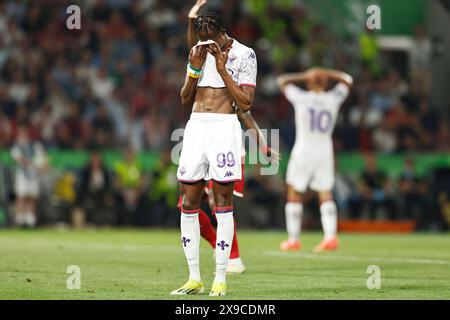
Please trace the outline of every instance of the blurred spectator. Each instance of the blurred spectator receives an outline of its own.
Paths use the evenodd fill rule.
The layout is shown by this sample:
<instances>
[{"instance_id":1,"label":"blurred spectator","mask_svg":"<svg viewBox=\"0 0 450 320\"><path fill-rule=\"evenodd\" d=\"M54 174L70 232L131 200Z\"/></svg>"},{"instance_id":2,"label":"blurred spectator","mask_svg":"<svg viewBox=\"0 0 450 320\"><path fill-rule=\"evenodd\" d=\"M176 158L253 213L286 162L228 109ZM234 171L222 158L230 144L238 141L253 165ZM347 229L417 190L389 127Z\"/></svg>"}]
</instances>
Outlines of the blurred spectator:
<instances>
[{"instance_id":1,"label":"blurred spectator","mask_svg":"<svg viewBox=\"0 0 450 320\"><path fill-rule=\"evenodd\" d=\"M27 99L30 92L30 88L28 83L25 80L23 71L16 72L13 76L12 82L9 88L9 96L12 101L19 104L24 103Z\"/></svg>"},{"instance_id":2,"label":"blurred spectator","mask_svg":"<svg viewBox=\"0 0 450 320\"><path fill-rule=\"evenodd\" d=\"M0 148L5 148L9 146L11 144L13 136L13 129L12 124L9 118L4 114L2 109L0 109Z\"/></svg>"},{"instance_id":3,"label":"blurred spectator","mask_svg":"<svg viewBox=\"0 0 450 320\"><path fill-rule=\"evenodd\" d=\"M146 189L146 180L141 163L136 159L136 155L132 148L130 147L124 151L123 158L115 164L115 180L114 184L119 208L119 224L127 226L135 225L137 222L144 209L145 201L144 193Z\"/></svg>"},{"instance_id":4,"label":"blurred spectator","mask_svg":"<svg viewBox=\"0 0 450 320\"><path fill-rule=\"evenodd\" d=\"M258 164L248 167L253 169L246 181L245 199L252 203L252 207L247 209L249 214L252 218L251 220L252 226L259 228L266 228L270 226L276 225L278 207L280 203L282 191L279 186L281 181L276 180L281 178L278 176L273 176L261 175L261 166Z\"/></svg>"},{"instance_id":5,"label":"blurred spectator","mask_svg":"<svg viewBox=\"0 0 450 320\"><path fill-rule=\"evenodd\" d=\"M439 151L449 152L450 150L450 122L447 118L440 123L434 144L436 149Z\"/></svg>"},{"instance_id":6,"label":"blurred spectator","mask_svg":"<svg viewBox=\"0 0 450 320\"><path fill-rule=\"evenodd\" d=\"M358 193L353 197L349 203L349 209L353 218L359 217L365 207L368 206L369 214L371 219L380 218L377 215L377 210L381 208L384 209L384 217L394 219L396 215L396 207L394 198L392 185L386 173L377 167L376 159L373 154L367 154L365 160L365 168L361 175L358 187Z\"/></svg>"},{"instance_id":7,"label":"blurred spectator","mask_svg":"<svg viewBox=\"0 0 450 320\"><path fill-rule=\"evenodd\" d=\"M177 166L171 160L171 149L167 149L162 152L159 160L155 166L152 173L152 187L149 196L152 202L151 219L151 224L159 226L166 225L175 226L178 220L179 216L178 210L176 208L179 194L178 183L176 177Z\"/></svg>"},{"instance_id":8,"label":"blurred spectator","mask_svg":"<svg viewBox=\"0 0 450 320\"><path fill-rule=\"evenodd\" d=\"M160 150L166 147L167 141L170 141L170 137L169 133L170 125L169 120L164 116L158 115L156 112L146 114L148 115L143 119L144 142L146 149L156 150Z\"/></svg>"},{"instance_id":9,"label":"blurred spectator","mask_svg":"<svg viewBox=\"0 0 450 320\"><path fill-rule=\"evenodd\" d=\"M410 66L411 80L418 88L418 93L421 95L426 95L429 93L431 86L431 43L429 39L423 26L420 25L416 27L414 34L413 43L410 54Z\"/></svg>"},{"instance_id":10,"label":"blurred spectator","mask_svg":"<svg viewBox=\"0 0 450 320\"><path fill-rule=\"evenodd\" d=\"M360 58L363 64L367 65L370 70L373 74L378 74L380 70L379 69L379 59L380 51L376 39L375 34L370 30L366 28L364 31L359 34L359 44Z\"/></svg>"},{"instance_id":11,"label":"blurred spectator","mask_svg":"<svg viewBox=\"0 0 450 320\"><path fill-rule=\"evenodd\" d=\"M54 130L58 122L58 119L53 111L51 104L47 103L41 108L37 110L32 114L31 119L31 123L39 130L42 141L46 146L51 145L54 140L55 134Z\"/></svg>"},{"instance_id":12,"label":"blurred spectator","mask_svg":"<svg viewBox=\"0 0 450 320\"><path fill-rule=\"evenodd\" d=\"M426 99L422 99L419 103L418 114L420 124L423 128L431 137L435 136L438 130L439 124L439 116L436 111L431 109L429 104ZM427 144L427 149L432 149L434 144L432 137Z\"/></svg>"},{"instance_id":13,"label":"blurred spectator","mask_svg":"<svg viewBox=\"0 0 450 320\"><path fill-rule=\"evenodd\" d=\"M101 155L98 151L92 151L88 164L82 168L79 177L77 196L77 209L82 210L87 222L88 223L96 225L113 225L117 223L117 217L115 216L113 191L111 177L104 164Z\"/></svg>"},{"instance_id":14,"label":"blurred spectator","mask_svg":"<svg viewBox=\"0 0 450 320\"><path fill-rule=\"evenodd\" d=\"M15 186L16 205L15 206L15 225L22 227L34 227L37 222L37 218L36 207L40 189L39 180L39 176L47 167L47 160L45 151L43 147L40 143L31 140L28 133L28 128L21 124L17 130L17 135L15 143L11 150L12 157L16 161Z\"/></svg>"},{"instance_id":15,"label":"blurred spectator","mask_svg":"<svg viewBox=\"0 0 450 320\"><path fill-rule=\"evenodd\" d=\"M373 140L376 151L384 153L391 153L396 151L398 146L397 136L395 131L392 126L388 122L383 122L373 131Z\"/></svg>"},{"instance_id":16,"label":"blurred spectator","mask_svg":"<svg viewBox=\"0 0 450 320\"><path fill-rule=\"evenodd\" d=\"M427 133L423 129L417 115L408 112L403 99L397 99L393 106L392 111L387 116L385 120L386 124L395 130L398 140L398 144L397 151L404 151L419 150L427 137Z\"/></svg>"},{"instance_id":17,"label":"blurred spectator","mask_svg":"<svg viewBox=\"0 0 450 320\"><path fill-rule=\"evenodd\" d=\"M94 96L100 99L106 99L111 95L114 88L114 82L108 76L106 67L102 64L97 70L91 77L90 82L91 88L93 92Z\"/></svg>"},{"instance_id":18,"label":"blurred spectator","mask_svg":"<svg viewBox=\"0 0 450 320\"><path fill-rule=\"evenodd\" d=\"M374 89L369 96L369 103L371 107L382 113L390 111L395 100L395 96L391 90L391 85L387 78L382 77L374 81Z\"/></svg>"},{"instance_id":19,"label":"blurred spectator","mask_svg":"<svg viewBox=\"0 0 450 320\"><path fill-rule=\"evenodd\" d=\"M115 134L114 127L107 110L104 105L99 105L96 110L95 114L92 120L92 132L90 144L90 147L95 149L113 147L115 140Z\"/></svg>"},{"instance_id":20,"label":"blurred spectator","mask_svg":"<svg viewBox=\"0 0 450 320\"><path fill-rule=\"evenodd\" d=\"M400 76L399 72L395 69L390 69L388 72L387 77L387 81L389 82L391 89L391 93L393 97L398 98L408 94L409 90L409 87L407 81Z\"/></svg>"},{"instance_id":21,"label":"blurred spectator","mask_svg":"<svg viewBox=\"0 0 450 320\"><path fill-rule=\"evenodd\" d=\"M86 120L82 118L80 106L77 102L73 101L69 103L68 110L68 114L57 124L56 129L56 142L58 147L64 149L81 149L86 147L88 137L87 133L88 124Z\"/></svg>"},{"instance_id":22,"label":"blurred spectator","mask_svg":"<svg viewBox=\"0 0 450 320\"><path fill-rule=\"evenodd\" d=\"M383 113L379 110L375 108L371 108L366 98L362 97L361 101L350 111L349 118L351 124L355 127L360 127L371 130L381 123L383 118Z\"/></svg>"},{"instance_id":23,"label":"blurred spectator","mask_svg":"<svg viewBox=\"0 0 450 320\"><path fill-rule=\"evenodd\" d=\"M418 227L422 226L425 220L424 218L427 213L428 208L426 196L427 190L427 184L420 178L416 174L413 160L410 158L406 158L404 162L404 166L399 178L399 196L400 204L399 211L403 218L407 218L416 220Z\"/></svg>"},{"instance_id":24,"label":"blurred spectator","mask_svg":"<svg viewBox=\"0 0 450 320\"><path fill-rule=\"evenodd\" d=\"M336 173L335 176L335 185L333 191L333 196L335 200L339 210L339 212L348 212L349 202L352 196L352 192L355 188L354 182L351 177L347 176L348 175L342 173L339 169L339 162L337 158L335 158Z\"/></svg>"}]
</instances>

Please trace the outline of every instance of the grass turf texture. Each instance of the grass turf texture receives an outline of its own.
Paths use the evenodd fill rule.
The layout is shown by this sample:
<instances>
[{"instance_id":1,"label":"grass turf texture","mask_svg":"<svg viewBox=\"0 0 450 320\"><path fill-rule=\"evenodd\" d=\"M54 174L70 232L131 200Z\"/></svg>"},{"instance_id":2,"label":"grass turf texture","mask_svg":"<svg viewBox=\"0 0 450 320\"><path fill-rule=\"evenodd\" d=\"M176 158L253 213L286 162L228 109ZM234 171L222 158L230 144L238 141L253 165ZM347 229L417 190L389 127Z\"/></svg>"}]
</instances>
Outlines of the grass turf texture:
<instances>
[{"instance_id":1,"label":"grass turf texture","mask_svg":"<svg viewBox=\"0 0 450 320\"><path fill-rule=\"evenodd\" d=\"M201 245L201 269L206 293L196 296L170 297L169 292L187 281L188 271L177 230L110 230L88 231L60 231L48 230L0 230L0 299L221 299L207 296L213 280L214 265L213 252L204 240ZM322 254L312 254L312 249L321 239L321 233L304 233L302 237L303 249L297 253L283 253L278 250L279 243L286 237L282 232L256 232L240 231L239 236L242 258L247 267L246 274L228 276L228 299L450 299L450 236L425 234L401 235L378 235L340 234L341 249L337 252ZM66 270L69 265L78 265L81 269L81 290L69 290L66 286L67 275ZM368 265L378 265L381 269L381 290L367 290Z\"/></svg>"}]
</instances>

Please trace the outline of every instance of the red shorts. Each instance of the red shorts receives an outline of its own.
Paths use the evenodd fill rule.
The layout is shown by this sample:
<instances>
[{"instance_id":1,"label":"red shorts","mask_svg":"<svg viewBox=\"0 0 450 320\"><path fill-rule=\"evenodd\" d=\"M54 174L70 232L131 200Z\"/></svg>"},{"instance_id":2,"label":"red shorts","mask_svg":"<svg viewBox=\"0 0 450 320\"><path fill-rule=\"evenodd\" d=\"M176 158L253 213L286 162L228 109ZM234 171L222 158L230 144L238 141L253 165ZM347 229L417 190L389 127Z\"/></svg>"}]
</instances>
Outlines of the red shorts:
<instances>
[{"instance_id":1,"label":"red shorts","mask_svg":"<svg viewBox=\"0 0 450 320\"><path fill-rule=\"evenodd\" d=\"M243 198L244 196L244 188L245 184L244 175L244 165L242 162L242 178L241 180L234 183L234 187L233 194L238 197ZM209 194L209 193L212 189L213 184L213 180L209 180L207 184L205 184L205 193ZM180 194L179 200L177 206L179 208L181 208L182 198Z\"/></svg>"}]
</instances>

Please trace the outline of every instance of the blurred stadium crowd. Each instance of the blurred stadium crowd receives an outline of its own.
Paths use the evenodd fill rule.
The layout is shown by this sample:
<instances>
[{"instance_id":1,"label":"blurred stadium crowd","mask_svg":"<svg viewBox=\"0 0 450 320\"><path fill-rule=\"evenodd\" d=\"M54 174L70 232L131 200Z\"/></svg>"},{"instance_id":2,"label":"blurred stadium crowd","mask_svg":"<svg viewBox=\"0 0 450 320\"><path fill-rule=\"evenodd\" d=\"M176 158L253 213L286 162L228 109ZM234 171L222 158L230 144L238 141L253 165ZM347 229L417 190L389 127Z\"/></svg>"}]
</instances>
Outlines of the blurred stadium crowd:
<instances>
[{"instance_id":1,"label":"blurred stadium crowd","mask_svg":"<svg viewBox=\"0 0 450 320\"><path fill-rule=\"evenodd\" d=\"M98 166L95 150L130 146L137 152L152 150L165 154L171 146L170 135L175 128L183 128L191 110L181 109L178 93L184 79L188 51L186 44L187 13L193 1L177 0L103 0L78 2L82 9L81 30L67 30L66 1L45 0L35 1L0 1L0 148L8 149L12 146L18 124L28 125L30 137L41 141L47 149L92 150L91 165ZM279 94L274 77L280 73L303 70L312 66L325 66L347 71L356 78L353 93L343 108L335 133L336 151L382 152L387 153L410 151L450 151L450 127L448 118L437 110L444 109L429 104L431 47L422 27L417 26L411 58L404 69L393 57L381 53L372 34L366 30L349 38L341 38L311 18L307 6L300 1L286 1L284 6L271 5L270 1L260 0L258 11L254 1L209 1L209 7L222 13L230 35L255 49L258 59L258 88L252 112L262 128L280 128L281 151L288 152L294 143L295 131L292 106ZM267 205L276 212L283 202L283 177L259 177L255 174L248 182L249 197L263 209ZM409 188L424 212L423 188L415 177L404 176L418 185ZM365 188L386 189L385 180L362 175ZM394 194L380 201L393 212ZM260 225L279 225L278 217L271 217ZM352 203L358 213L361 200ZM86 177L80 174L77 179L82 183ZM113 207L111 197L104 200ZM364 191L360 191L360 199L364 199ZM170 192L176 195L176 185ZM119 189L111 180L108 184Z\"/></svg>"}]
</instances>

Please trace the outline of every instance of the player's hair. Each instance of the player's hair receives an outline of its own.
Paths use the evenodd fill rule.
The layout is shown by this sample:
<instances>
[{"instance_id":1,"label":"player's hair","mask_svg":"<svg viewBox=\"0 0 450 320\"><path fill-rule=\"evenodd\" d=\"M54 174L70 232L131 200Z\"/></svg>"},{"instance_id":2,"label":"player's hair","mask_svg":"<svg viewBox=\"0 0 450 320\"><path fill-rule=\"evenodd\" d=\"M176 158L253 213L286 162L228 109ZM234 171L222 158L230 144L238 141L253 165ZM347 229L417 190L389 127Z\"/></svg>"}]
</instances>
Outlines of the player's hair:
<instances>
[{"instance_id":1,"label":"player's hair","mask_svg":"<svg viewBox=\"0 0 450 320\"><path fill-rule=\"evenodd\" d=\"M195 31L197 34L202 31L211 32L215 33L218 32L225 32L226 30L225 25L224 27L223 21L219 14L213 11L211 11L207 13L207 14L199 16L196 18L194 23L195 27Z\"/></svg>"}]
</instances>

